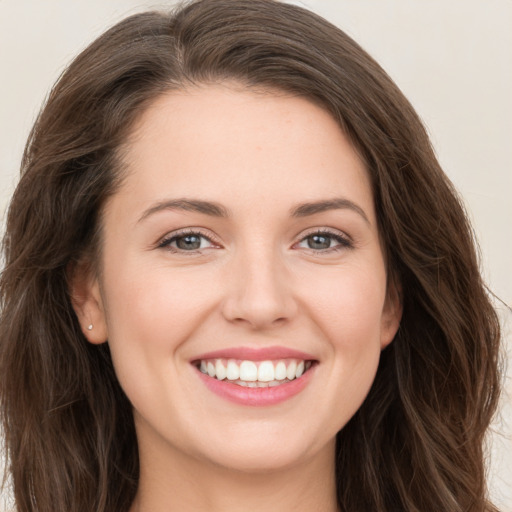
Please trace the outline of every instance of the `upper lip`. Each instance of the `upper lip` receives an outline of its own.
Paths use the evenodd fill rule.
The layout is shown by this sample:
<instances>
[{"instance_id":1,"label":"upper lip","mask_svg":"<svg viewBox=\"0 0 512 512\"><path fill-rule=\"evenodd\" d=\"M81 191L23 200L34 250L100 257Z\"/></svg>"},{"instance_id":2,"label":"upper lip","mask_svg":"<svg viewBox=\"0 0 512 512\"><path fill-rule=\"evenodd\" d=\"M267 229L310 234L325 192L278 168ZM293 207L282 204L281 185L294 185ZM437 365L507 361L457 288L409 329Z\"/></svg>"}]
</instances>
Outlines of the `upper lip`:
<instances>
[{"instance_id":1,"label":"upper lip","mask_svg":"<svg viewBox=\"0 0 512 512\"><path fill-rule=\"evenodd\" d=\"M313 355L298 350L280 346L272 346L270 347L262 347L258 348L248 347L240 347L226 348L201 354L193 358L191 361L205 360L210 359L233 359L259 361L268 360L285 359L290 358L308 360L317 360Z\"/></svg>"}]
</instances>

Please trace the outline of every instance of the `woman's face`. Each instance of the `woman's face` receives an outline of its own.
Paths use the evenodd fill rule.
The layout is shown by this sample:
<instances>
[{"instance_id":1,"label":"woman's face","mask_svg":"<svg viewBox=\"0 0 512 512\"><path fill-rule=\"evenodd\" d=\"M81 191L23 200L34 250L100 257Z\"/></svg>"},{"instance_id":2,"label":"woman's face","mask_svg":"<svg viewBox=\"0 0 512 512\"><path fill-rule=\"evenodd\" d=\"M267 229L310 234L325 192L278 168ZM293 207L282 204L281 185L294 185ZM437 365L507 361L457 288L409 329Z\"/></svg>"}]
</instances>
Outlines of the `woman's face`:
<instances>
[{"instance_id":1,"label":"woman's face","mask_svg":"<svg viewBox=\"0 0 512 512\"><path fill-rule=\"evenodd\" d=\"M137 123L123 155L126 180L105 207L101 277L89 283L75 306L84 326L93 323L93 330L84 332L92 343L109 342L117 377L133 406L141 457L181 457L245 471L288 467L305 460L332 461L335 435L360 407L374 379L381 350L394 338L401 311L394 292L387 294L385 264L379 238L370 183L364 165L330 115L307 100L282 93L244 90L225 84L169 93L156 100Z\"/></svg>"}]
</instances>

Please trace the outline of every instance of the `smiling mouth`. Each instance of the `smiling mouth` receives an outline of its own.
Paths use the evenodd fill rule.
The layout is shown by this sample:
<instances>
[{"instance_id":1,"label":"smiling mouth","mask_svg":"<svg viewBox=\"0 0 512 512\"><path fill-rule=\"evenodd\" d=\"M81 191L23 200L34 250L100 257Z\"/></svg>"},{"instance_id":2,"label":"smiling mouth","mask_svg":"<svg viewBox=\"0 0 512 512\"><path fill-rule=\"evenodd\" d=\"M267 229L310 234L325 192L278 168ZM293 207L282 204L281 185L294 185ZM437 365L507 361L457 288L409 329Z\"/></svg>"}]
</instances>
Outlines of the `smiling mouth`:
<instances>
[{"instance_id":1,"label":"smiling mouth","mask_svg":"<svg viewBox=\"0 0 512 512\"><path fill-rule=\"evenodd\" d=\"M289 359L268 360L260 361L216 358L214 359L205 359L192 362L199 371L208 376L219 381L225 381L242 387L255 388L275 387L284 384L292 382L298 379L312 367L317 362L313 360Z\"/></svg>"}]
</instances>

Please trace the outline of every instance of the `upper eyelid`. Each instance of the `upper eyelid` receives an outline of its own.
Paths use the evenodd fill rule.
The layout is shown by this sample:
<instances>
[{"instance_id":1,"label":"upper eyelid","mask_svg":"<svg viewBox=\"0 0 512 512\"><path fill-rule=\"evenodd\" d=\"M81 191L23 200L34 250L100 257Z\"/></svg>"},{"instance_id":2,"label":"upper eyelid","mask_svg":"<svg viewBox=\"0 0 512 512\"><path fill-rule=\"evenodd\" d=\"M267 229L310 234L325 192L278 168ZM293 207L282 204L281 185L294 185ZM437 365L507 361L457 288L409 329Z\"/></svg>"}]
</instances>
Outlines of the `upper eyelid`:
<instances>
[{"instance_id":1,"label":"upper eyelid","mask_svg":"<svg viewBox=\"0 0 512 512\"><path fill-rule=\"evenodd\" d=\"M309 236L319 233L339 237L347 241L352 242L352 237L345 232L341 230L333 228L325 227L317 227L315 228L311 228L311 230L307 230L300 235L299 241L303 240Z\"/></svg>"}]
</instances>

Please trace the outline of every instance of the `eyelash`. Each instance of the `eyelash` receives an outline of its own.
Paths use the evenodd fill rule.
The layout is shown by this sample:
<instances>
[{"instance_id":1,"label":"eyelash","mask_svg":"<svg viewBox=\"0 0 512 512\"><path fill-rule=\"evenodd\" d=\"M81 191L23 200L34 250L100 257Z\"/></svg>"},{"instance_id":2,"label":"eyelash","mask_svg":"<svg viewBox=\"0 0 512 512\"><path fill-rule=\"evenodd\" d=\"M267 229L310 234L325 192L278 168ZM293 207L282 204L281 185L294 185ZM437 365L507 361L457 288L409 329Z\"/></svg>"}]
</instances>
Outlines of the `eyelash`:
<instances>
[{"instance_id":1,"label":"eyelash","mask_svg":"<svg viewBox=\"0 0 512 512\"><path fill-rule=\"evenodd\" d=\"M176 253L187 253L196 254L201 252L200 248L199 250L187 251L172 247L170 244L175 241L181 238L188 236L197 236L205 239L214 244L220 245L220 243L213 237L204 233L198 229L183 229L173 233L167 236L158 244L158 248L163 248L167 249L171 252Z\"/></svg>"},{"instance_id":2,"label":"eyelash","mask_svg":"<svg viewBox=\"0 0 512 512\"><path fill-rule=\"evenodd\" d=\"M222 244L209 234L208 235L198 229L185 229L177 232L174 232L160 241L157 247L166 249L173 253L182 254L201 254L201 249L192 250L190 251L172 247L171 244L176 241L187 236L194 236L208 240L212 244L220 245ZM328 237L334 240L339 245L322 250L308 249L318 254L325 254L353 248L353 243L347 236L327 229L319 229L311 232L302 237L298 243L302 243L309 238L315 236L321 236Z\"/></svg>"},{"instance_id":3,"label":"eyelash","mask_svg":"<svg viewBox=\"0 0 512 512\"><path fill-rule=\"evenodd\" d=\"M330 238L338 243L338 245L333 247L328 248L323 250L317 250L309 248L308 250L321 254L327 254L353 248L353 244L351 240L346 235L326 229L319 229L311 232L302 237L302 239L298 242L301 243L309 238L315 236L322 236Z\"/></svg>"}]
</instances>

